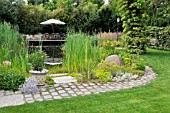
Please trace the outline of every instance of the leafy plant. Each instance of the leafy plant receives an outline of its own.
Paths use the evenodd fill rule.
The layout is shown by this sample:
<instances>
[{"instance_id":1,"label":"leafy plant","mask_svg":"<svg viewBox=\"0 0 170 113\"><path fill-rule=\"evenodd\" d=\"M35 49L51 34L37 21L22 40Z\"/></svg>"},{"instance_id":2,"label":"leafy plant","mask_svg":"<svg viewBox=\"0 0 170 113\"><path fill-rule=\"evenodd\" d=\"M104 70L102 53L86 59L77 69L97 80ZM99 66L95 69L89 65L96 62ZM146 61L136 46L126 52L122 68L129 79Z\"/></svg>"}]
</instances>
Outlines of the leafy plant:
<instances>
[{"instance_id":1,"label":"leafy plant","mask_svg":"<svg viewBox=\"0 0 170 113\"><path fill-rule=\"evenodd\" d=\"M112 81L111 80L110 78L109 80L109 76L111 76L111 72L109 70L101 69L95 69L94 72L94 77L104 82Z\"/></svg>"},{"instance_id":2,"label":"leafy plant","mask_svg":"<svg viewBox=\"0 0 170 113\"><path fill-rule=\"evenodd\" d=\"M44 52L40 50L41 51L35 51L29 55L29 63L31 63L32 69L35 70L40 71L44 69L45 67L44 60L45 62L46 57L46 53L44 53Z\"/></svg>"},{"instance_id":3,"label":"leafy plant","mask_svg":"<svg viewBox=\"0 0 170 113\"><path fill-rule=\"evenodd\" d=\"M53 79L51 78L53 77L47 76L45 82L46 83L49 85L54 85L55 83Z\"/></svg>"},{"instance_id":4,"label":"leafy plant","mask_svg":"<svg viewBox=\"0 0 170 113\"><path fill-rule=\"evenodd\" d=\"M19 71L12 68L11 67L1 66L0 69L0 89L8 90L12 90L14 91L18 90L19 86L24 83L25 79L25 77L23 73L19 72Z\"/></svg>"}]
</instances>

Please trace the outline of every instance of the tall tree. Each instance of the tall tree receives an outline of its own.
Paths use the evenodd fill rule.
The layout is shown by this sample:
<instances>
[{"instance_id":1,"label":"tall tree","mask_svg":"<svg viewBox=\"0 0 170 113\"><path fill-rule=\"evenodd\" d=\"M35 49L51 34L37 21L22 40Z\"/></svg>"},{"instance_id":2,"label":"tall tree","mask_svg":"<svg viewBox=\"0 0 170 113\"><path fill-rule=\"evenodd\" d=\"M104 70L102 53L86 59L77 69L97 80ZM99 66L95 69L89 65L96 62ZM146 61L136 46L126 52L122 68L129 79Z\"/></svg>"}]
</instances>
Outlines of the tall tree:
<instances>
[{"instance_id":1,"label":"tall tree","mask_svg":"<svg viewBox=\"0 0 170 113\"><path fill-rule=\"evenodd\" d=\"M146 11L144 6L146 5L144 0L120 0L119 3L120 5L119 10L121 13L121 20L123 21L123 25L124 31L123 29L124 34L125 48L126 46L127 50L133 53L144 53L146 50L146 40L144 36L142 31L145 29L145 24L144 19L146 16Z\"/></svg>"}]
</instances>

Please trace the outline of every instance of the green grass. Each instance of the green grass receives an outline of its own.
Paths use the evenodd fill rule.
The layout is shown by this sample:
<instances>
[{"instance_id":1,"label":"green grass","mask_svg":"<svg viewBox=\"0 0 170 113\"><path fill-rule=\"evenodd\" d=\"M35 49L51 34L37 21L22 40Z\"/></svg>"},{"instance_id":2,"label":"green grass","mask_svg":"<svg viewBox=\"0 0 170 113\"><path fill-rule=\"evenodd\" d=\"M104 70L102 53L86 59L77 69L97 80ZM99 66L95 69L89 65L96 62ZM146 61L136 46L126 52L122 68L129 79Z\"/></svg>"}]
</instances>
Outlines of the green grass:
<instances>
[{"instance_id":1,"label":"green grass","mask_svg":"<svg viewBox=\"0 0 170 113\"><path fill-rule=\"evenodd\" d=\"M149 50L147 54L141 56L146 60L146 63L154 69L154 71L158 73L157 79L149 84L142 86L130 89L123 90L119 91L115 91L104 93L92 95L75 97L67 99L55 100L39 102L32 103L30 104L26 104L18 106L1 108L0 113L33 113L31 112L38 113L111 113L115 112L124 113L169 113L170 111L170 77L170 52L166 51L154 50Z\"/></svg>"}]
</instances>

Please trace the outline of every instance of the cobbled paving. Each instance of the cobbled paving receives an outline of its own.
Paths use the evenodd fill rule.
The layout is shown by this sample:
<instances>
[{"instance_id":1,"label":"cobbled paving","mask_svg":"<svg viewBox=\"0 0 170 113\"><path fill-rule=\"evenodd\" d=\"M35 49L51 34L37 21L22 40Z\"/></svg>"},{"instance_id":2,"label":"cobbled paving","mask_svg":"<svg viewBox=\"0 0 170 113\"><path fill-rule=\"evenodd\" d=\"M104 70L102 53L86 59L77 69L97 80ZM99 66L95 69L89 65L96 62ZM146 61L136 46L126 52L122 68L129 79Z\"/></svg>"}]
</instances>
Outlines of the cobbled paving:
<instances>
[{"instance_id":1,"label":"cobbled paving","mask_svg":"<svg viewBox=\"0 0 170 113\"><path fill-rule=\"evenodd\" d=\"M110 82L102 84L103 83L67 83L50 85L42 86L39 87L39 91L35 94L25 94L19 91L15 92L11 91L8 91L0 90L0 99L6 98L8 95L8 97L18 95L23 95L23 102L20 102L21 104L26 103L31 103L35 101L40 101L57 99L68 98L77 96L81 95L82 96L86 95L102 93L102 92L115 91L123 89L133 88L134 87L144 85L148 83L156 78L156 73L154 73L150 67L147 67L149 71L145 72L145 75L138 78L139 79L127 81L121 82ZM0 107L7 106L8 106L8 103L7 105L3 105L3 103L0 103ZM10 105L11 107L10 101L9 99L9 107ZM13 104L16 105L20 105L18 104Z\"/></svg>"}]
</instances>

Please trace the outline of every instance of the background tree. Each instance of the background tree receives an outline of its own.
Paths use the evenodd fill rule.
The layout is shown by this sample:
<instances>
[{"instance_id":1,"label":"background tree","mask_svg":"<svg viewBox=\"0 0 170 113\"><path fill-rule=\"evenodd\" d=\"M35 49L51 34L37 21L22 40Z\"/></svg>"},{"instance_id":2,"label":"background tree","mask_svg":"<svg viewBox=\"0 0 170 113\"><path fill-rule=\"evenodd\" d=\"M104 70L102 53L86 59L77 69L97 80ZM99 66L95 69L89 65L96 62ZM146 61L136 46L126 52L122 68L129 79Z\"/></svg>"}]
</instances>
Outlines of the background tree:
<instances>
[{"instance_id":1,"label":"background tree","mask_svg":"<svg viewBox=\"0 0 170 113\"><path fill-rule=\"evenodd\" d=\"M145 28L146 25L145 24L144 18L146 17L146 10L144 6L146 5L144 0L120 0L119 4L120 4L119 10L121 14L122 18L120 19L123 21L123 25L124 31L123 29L124 35L125 46L129 52L134 53L142 53L146 52L146 39L143 32Z\"/></svg>"}]
</instances>

